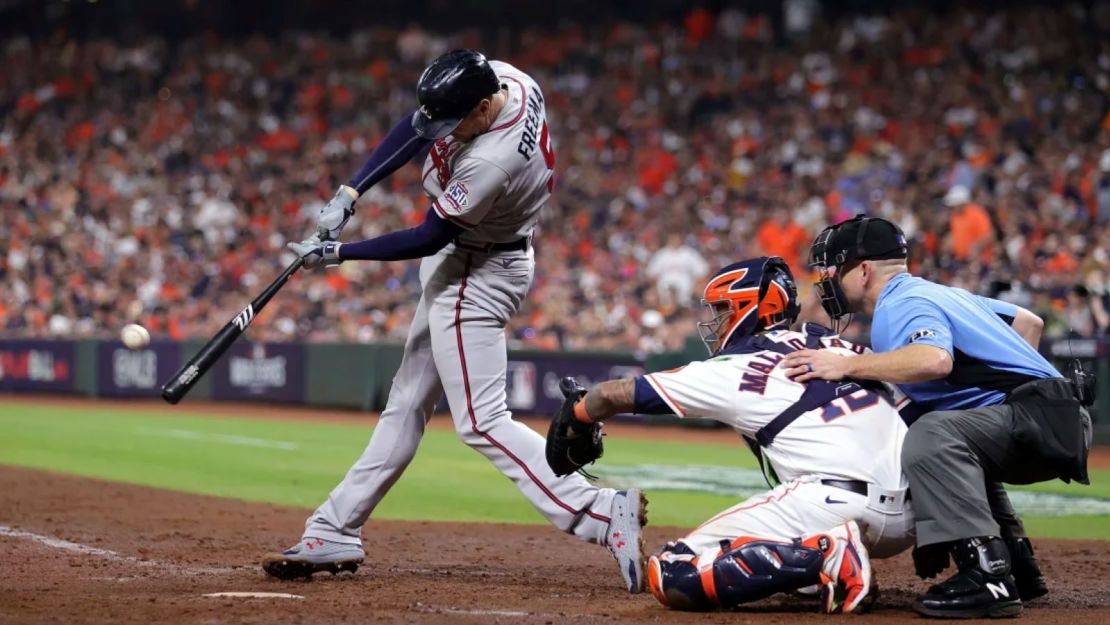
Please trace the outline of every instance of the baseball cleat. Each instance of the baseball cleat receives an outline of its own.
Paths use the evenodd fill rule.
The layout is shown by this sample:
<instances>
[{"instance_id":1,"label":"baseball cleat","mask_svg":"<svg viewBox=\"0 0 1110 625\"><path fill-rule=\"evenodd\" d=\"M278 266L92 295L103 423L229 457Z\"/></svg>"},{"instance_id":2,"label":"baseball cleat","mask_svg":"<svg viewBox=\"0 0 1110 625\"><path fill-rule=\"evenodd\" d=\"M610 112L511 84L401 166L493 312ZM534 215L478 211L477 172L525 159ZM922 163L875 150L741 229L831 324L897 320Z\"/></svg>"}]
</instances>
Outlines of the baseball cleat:
<instances>
[{"instance_id":1,"label":"baseball cleat","mask_svg":"<svg viewBox=\"0 0 1110 625\"><path fill-rule=\"evenodd\" d=\"M817 547L825 555L821 573L820 595L823 613L847 613L863 611L869 608L873 601L865 601L871 592L872 574L868 553L861 539L861 534L856 521L849 521L831 530L805 538L803 544Z\"/></svg>"},{"instance_id":2,"label":"baseball cleat","mask_svg":"<svg viewBox=\"0 0 1110 625\"><path fill-rule=\"evenodd\" d=\"M1011 564L1008 550L1002 539L992 536L984 536L955 541L952 545L952 555L959 569L957 573L944 582L933 586L924 594L918 597L913 606L914 610L924 616L935 618L957 619L980 618L1005 618L1017 616L1023 611L1018 589L1011 575Z\"/></svg>"},{"instance_id":3,"label":"baseball cleat","mask_svg":"<svg viewBox=\"0 0 1110 625\"><path fill-rule=\"evenodd\" d=\"M1017 588L1019 597L1023 603L1028 602L1043 596L1049 592L1046 581L1035 558L1030 539L1025 537L1018 538L1008 537L1002 537L1011 555L1011 573Z\"/></svg>"},{"instance_id":4,"label":"baseball cleat","mask_svg":"<svg viewBox=\"0 0 1110 625\"><path fill-rule=\"evenodd\" d=\"M799 588L789 592L794 596L801 599L815 599L819 598L822 586L818 584L814 584L812 585Z\"/></svg>"},{"instance_id":5,"label":"baseball cleat","mask_svg":"<svg viewBox=\"0 0 1110 625\"><path fill-rule=\"evenodd\" d=\"M618 491L614 498L611 510L611 518L606 537L606 546L618 564L629 593L640 593L644 587L644 563L642 527L647 524L646 512L647 500L640 490L634 488L626 491Z\"/></svg>"},{"instance_id":6,"label":"baseball cleat","mask_svg":"<svg viewBox=\"0 0 1110 625\"><path fill-rule=\"evenodd\" d=\"M263 570L269 575L282 580L308 579L316 572L328 572L335 574L345 571L355 573L366 555L360 546L329 541L313 537L304 537L300 542L279 554L268 555L261 562Z\"/></svg>"}]
</instances>

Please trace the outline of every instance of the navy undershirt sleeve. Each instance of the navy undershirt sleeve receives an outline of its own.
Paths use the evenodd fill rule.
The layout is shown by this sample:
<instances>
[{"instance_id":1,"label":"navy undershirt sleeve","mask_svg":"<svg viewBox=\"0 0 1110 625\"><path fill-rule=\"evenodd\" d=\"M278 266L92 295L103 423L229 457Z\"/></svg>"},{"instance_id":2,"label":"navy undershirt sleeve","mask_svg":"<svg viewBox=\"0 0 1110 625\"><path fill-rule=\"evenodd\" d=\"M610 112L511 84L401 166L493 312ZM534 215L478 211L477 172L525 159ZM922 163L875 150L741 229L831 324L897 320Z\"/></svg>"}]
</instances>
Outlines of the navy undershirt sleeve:
<instances>
[{"instance_id":1,"label":"navy undershirt sleeve","mask_svg":"<svg viewBox=\"0 0 1110 625\"><path fill-rule=\"evenodd\" d=\"M362 167L347 184L361 194L391 174L417 155L425 151L433 142L418 136L411 126L411 113L396 124L372 152Z\"/></svg>"},{"instance_id":2,"label":"navy undershirt sleeve","mask_svg":"<svg viewBox=\"0 0 1110 625\"><path fill-rule=\"evenodd\" d=\"M675 413L659 395L644 376L637 376L634 381L634 393L633 397L634 409L634 413L638 414L659 415L674 415Z\"/></svg>"},{"instance_id":3,"label":"navy undershirt sleeve","mask_svg":"<svg viewBox=\"0 0 1110 625\"><path fill-rule=\"evenodd\" d=\"M402 260L426 257L439 251L463 231L461 227L438 216L434 209L429 209L422 224L415 227L386 234L372 239L342 244L339 250L340 260L376 260L387 261Z\"/></svg>"}]
</instances>

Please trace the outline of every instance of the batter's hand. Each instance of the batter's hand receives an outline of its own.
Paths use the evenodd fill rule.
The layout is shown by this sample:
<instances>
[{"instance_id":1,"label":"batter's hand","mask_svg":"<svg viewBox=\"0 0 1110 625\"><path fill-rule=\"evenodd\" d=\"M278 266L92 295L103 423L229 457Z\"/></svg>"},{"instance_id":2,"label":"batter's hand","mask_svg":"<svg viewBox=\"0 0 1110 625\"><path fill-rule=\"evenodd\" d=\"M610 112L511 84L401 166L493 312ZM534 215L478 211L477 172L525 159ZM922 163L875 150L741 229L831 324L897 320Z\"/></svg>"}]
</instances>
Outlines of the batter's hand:
<instances>
[{"instance_id":1,"label":"batter's hand","mask_svg":"<svg viewBox=\"0 0 1110 625\"><path fill-rule=\"evenodd\" d=\"M780 364L786 371L786 376L797 382L819 379L831 381L839 381L849 376L848 367L850 358L828 350L820 350L804 349L787 354Z\"/></svg>"},{"instance_id":2,"label":"batter's hand","mask_svg":"<svg viewBox=\"0 0 1110 625\"><path fill-rule=\"evenodd\" d=\"M318 219L316 236L322 241L332 241L337 240L341 232L355 211L354 205L359 196L358 191L346 185L341 185L332 199L321 209Z\"/></svg>"},{"instance_id":3,"label":"batter's hand","mask_svg":"<svg viewBox=\"0 0 1110 625\"><path fill-rule=\"evenodd\" d=\"M304 259L304 268L311 268L339 265L342 261L339 257L340 243L332 242L321 242L315 236L298 243L288 243L286 247Z\"/></svg>"}]
</instances>

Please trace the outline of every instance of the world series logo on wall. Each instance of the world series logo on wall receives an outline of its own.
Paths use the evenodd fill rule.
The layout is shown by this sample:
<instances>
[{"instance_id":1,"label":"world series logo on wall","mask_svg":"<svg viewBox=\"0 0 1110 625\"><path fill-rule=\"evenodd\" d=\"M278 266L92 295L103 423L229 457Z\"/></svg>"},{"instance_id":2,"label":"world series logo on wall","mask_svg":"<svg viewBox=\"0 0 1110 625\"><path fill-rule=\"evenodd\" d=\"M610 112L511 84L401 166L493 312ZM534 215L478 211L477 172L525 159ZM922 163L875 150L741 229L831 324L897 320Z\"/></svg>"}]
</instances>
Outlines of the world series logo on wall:
<instances>
[{"instance_id":1,"label":"world series logo on wall","mask_svg":"<svg viewBox=\"0 0 1110 625\"><path fill-rule=\"evenodd\" d=\"M305 365L306 351L304 345L291 343L261 343L239 342L233 345L226 356L218 361L210 372L212 383L211 390L213 399L294 402L303 402L305 395Z\"/></svg>"},{"instance_id":2,"label":"world series logo on wall","mask_svg":"<svg viewBox=\"0 0 1110 625\"><path fill-rule=\"evenodd\" d=\"M281 355L271 357L267 356L265 344L252 344L250 357L238 357L234 356L229 359L229 380L231 385L248 389L255 393L262 393L269 389L284 387L287 379L286 365L287 361L285 357Z\"/></svg>"}]
</instances>

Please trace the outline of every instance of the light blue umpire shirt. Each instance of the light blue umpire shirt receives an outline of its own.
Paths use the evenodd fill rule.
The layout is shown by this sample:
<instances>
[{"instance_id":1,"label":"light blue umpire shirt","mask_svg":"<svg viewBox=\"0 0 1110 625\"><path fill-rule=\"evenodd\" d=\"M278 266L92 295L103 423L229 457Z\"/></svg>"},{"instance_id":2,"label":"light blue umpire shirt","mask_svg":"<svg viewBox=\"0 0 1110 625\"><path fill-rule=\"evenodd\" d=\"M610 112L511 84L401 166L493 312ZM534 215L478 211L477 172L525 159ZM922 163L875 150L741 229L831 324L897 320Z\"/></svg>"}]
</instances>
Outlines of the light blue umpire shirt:
<instances>
[{"instance_id":1,"label":"light blue umpire shirt","mask_svg":"<svg viewBox=\"0 0 1110 625\"><path fill-rule=\"evenodd\" d=\"M1060 373L1010 326L1017 313L1016 305L972 294L964 289L940 285L904 272L893 277L882 290L876 304L871 330L872 349L876 352L888 352L913 344L929 345L946 350L953 359L953 369L947 378L898 386L925 411L975 408L1003 403L1013 388L1037 379L1063 377Z\"/></svg>"}]
</instances>

